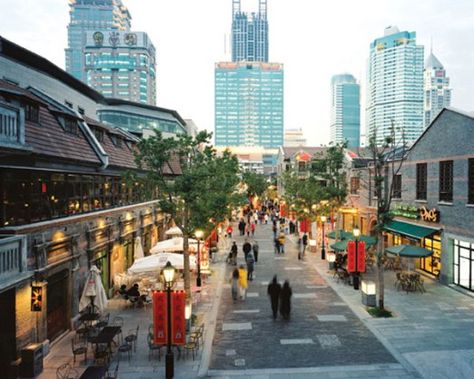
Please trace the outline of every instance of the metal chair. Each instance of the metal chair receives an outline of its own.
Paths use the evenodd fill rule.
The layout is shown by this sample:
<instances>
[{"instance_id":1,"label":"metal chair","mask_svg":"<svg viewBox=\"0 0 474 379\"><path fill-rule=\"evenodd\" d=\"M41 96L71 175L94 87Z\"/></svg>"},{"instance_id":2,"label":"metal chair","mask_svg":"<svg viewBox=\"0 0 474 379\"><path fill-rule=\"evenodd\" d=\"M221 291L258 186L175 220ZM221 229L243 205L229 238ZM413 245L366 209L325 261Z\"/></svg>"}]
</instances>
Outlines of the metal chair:
<instances>
[{"instance_id":1,"label":"metal chair","mask_svg":"<svg viewBox=\"0 0 474 379\"><path fill-rule=\"evenodd\" d=\"M150 332L147 336L147 342L149 350L148 359L150 360L155 351L158 351L158 360L161 360L161 349L166 346L164 345L158 345L154 344L153 339L153 334L150 334Z\"/></svg>"},{"instance_id":2,"label":"metal chair","mask_svg":"<svg viewBox=\"0 0 474 379\"><path fill-rule=\"evenodd\" d=\"M196 343L198 337L196 338L190 337L190 340L184 345L185 353L186 358L187 356L189 351L192 351L193 362L195 359L195 351L198 347L196 346L198 346L197 341Z\"/></svg>"},{"instance_id":3,"label":"metal chair","mask_svg":"<svg viewBox=\"0 0 474 379\"><path fill-rule=\"evenodd\" d=\"M139 326L138 324L136 330L130 330L128 335L125 337L125 341L133 346L133 349L135 353L136 351L136 345L138 337Z\"/></svg>"},{"instance_id":4,"label":"metal chair","mask_svg":"<svg viewBox=\"0 0 474 379\"><path fill-rule=\"evenodd\" d=\"M123 353L127 353L128 355L128 360L130 364L130 360L132 351L132 345L127 342L126 342L119 346L118 351L120 355Z\"/></svg>"},{"instance_id":5,"label":"metal chair","mask_svg":"<svg viewBox=\"0 0 474 379\"><path fill-rule=\"evenodd\" d=\"M110 366L105 375L104 379L117 379L118 377L119 361L117 358L117 363L113 372L109 371L110 367Z\"/></svg>"},{"instance_id":6,"label":"metal chair","mask_svg":"<svg viewBox=\"0 0 474 379\"><path fill-rule=\"evenodd\" d=\"M84 354L84 360L87 361L87 343L84 341L76 342L74 337L72 340L71 338L71 344L73 355L73 364L75 364L76 360L76 356L79 355Z\"/></svg>"},{"instance_id":7,"label":"metal chair","mask_svg":"<svg viewBox=\"0 0 474 379\"><path fill-rule=\"evenodd\" d=\"M74 369L71 367L69 363L67 363L58 367L56 371L56 378L59 379L77 379L78 377L78 372Z\"/></svg>"},{"instance_id":8,"label":"metal chair","mask_svg":"<svg viewBox=\"0 0 474 379\"><path fill-rule=\"evenodd\" d=\"M119 316L115 316L112 322L113 327L114 326L119 326L122 328L123 328L124 322L123 318ZM118 335L119 343L120 344L124 343L123 342L123 338L122 329Z\"/></svg>"},{"instance_id":9,"label":"metal chair","mask_svg":"<svg viewBox=\"0 0 474 379\"><path fill-rule=\"evenodd\" d=\"M108 366L109 361L110 357L110 354L107 346L103 346L102 344L97 344L96 348L94 352L94 360L97 364L100 360L104 366Z\"/></svg>"}]
</instances>

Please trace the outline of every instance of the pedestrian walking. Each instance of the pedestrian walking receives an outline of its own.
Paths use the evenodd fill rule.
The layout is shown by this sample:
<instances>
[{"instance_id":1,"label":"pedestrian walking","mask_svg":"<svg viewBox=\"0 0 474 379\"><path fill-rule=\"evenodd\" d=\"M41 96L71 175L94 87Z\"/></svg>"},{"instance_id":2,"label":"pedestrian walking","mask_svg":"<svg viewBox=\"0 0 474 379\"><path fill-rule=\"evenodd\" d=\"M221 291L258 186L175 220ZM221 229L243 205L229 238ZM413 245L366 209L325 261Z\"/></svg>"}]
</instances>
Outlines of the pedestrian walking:
<instances>
[{"instance_id":1,"label":"pedestrian walking","mask_svg":"<svg viewBox=\"0 0 474 379\"><path fill-rule=\"evenodd\" d=\"M302 258L304 258L305 252L308 242L308 236L305 232L302 237Z\"/></svg>"},{"instance_id":2,"label":"pedestrian walking","mask_svg":"<svg viewBox=\"0 0 474 379\"><path fill-rule=\"evenodd\" d=\"M278 239L279 239L280 247L280 253L284 254L285 252L285 234L282 232L281 232Z\"/></svg>"},{"instance_id":3,"label":"pedestrian walking","mask_svg":"<svg viewBox=\"0 0 474 379\"><path fill-rule=\"evenodd\" d=\"M298 256L298 260L301 260L302 258L302 239L303 238L299 237L297 243Z\"/></svg>"},{"instance_id":4,"label":"pedestrian walking","mask_svg":"<svg viewBox=\"0 0 474 379\"><path fill-rule=\"evenodd\" d=\"M279 299L280 297L281 287L280 283L278 283L277 277L278 276L274 275L272 282L270 282L267 288L267 294L270 296L271 306L274 320L275 319L277 318L278 308Z\"/></svg>"},{"instance_id":5,"label":"pedestrian walking","mask_svg":"<svg viewBox=\"0 0 474 379\"><path fill-rule=\"evenodd\" d=\"M285 320L289 320L291 308L291 301L292 291L288 280L285 280L285 281L281 290L280 295L280 313Z\"/></svg>"},{"instance_id":6,"label":"pedestrian walking","mask_svg":"<svg viewBox=\"0 0 474 379\"><path fill-rule=\"evenodd\" d=\"M256 227L256 223L255 222L251 224L251 231L253 237L255 234Z\"/></svg>"},{"instance_id":7,"label":"pedestrian walking","mask_svg":"<svg viewBox=\"0 0 474 379\"><path fill-rule=\"evenodd\" d=\"M237 259L238 249L235 241L233 241L231 248L231 263L235 266L237 263Z\"/></svg>"},{"instance_id":8,"label":"pedestrian walking","mask_svg":"<svg viewBox=\"0 0 474 379\"><path fill-rule=\"evenodd\" d=\"M276 254L280 254L280 242L278 238L275 238L274 241L274 253Z\"/></svg>"},{"instance_id":9,"label":"pedestrian walking","mask_svg":"<svg viewBox=\"0 0 474 379\"><path fill-rule=\"evenodd\" d=\"M245 226L246 226L245 222L243 218L241 218L238 225L238 228L240 232L240 235L243 236L245 232Z\"/></svg>"},{"instance_id":10,"label":"pedestrian walking","mask_svg":"<svg viewBox=\"0 0 474 379\"><path fill-rule=\"evenodd\" d=\"M232 238L233 228L231 225L229 225L226 230L226 234L228 238Z\"/></svg>"},{"instance_id":11,"label":"pedestrian walking","mask_svg":"<svg viewBox=\"0 0 474 379\"><path fill-rule=\"evenodd\" d=\"M239 275L239 283L240 299L245 300L246 292L248 285L247 271L243 265L241 265L238 271Z\"/></svg>"},{"instance_id":12,"label":"pedestrian walking","mask_svg":"<svg viewBox=\"0 0 474 379\"><path fill-rule=\"evenodd\" d=\"M250 252L247 257L246 261L247 267L247 279L251 281L253 281L253 276L255 259L252 252Z\"/></svg>"},{"instance_id":13,"label":"pedestrian walking","mask_svg":"<svg viewBox=\"0 0 474 379\"><path fill-rule=\"evenodd\" d=\"M247 223L245 228L245 232L248 238L250 236L251 228L251 224L249 223Z\"/></svg>"},{"instance_id":14,"label":"pedestrian walking","mask_svg":"<svg viewBox=\"0 0 474 379\"><path fill-rule=\"evenodd\" d=\"M252 249L252 245L250 243L246 238L245 241L242 247L245 257L245 260L247 260L247 257L249 253L250 253Z\"/></svg>"},{"instance_id":15,"label":"pedestrian walking","mask_svg":"<svg viewBox=\"0 0 474 379\"><path fill-rule=\"evenodd\" d=\"M274 238L278 237L277 236L277 229L278 231L276 223L273 223L272 229Z\"/></svg>"},{"instance_id":16,"label":"pedestrian walking","mask_svg":"<svg viewBox=\"0 0 474 379\"><path fill-rule=\"evenodd\" d=\"M257 242L258 241L254 241L254 243L252 247L253 252L255 260L255 263L259 262L258 261L259 246Z\"/></svg>"},{"instance_id":17,"label":"pedestrian walking","mask_svg":"<svg viewBox=\"0 0 474 379\"><path fill-rule=\"evenodd\" d=\"M235 302L238 298L239 278L239 270L236 268L235 268L232 273L230 280L231 286L231 294L234 301Z\"/></svg>"},{"instance_id":18,"label":"pedestrian walking","mask_svg":"<svg viewBox=\"0 0 474 379\"><path fill-rule=\"evenodd\" d=\"M265 224L268 224L268 218L269 218L268 214L265 214L264 216Z\"/></svg>"}]
</instances>

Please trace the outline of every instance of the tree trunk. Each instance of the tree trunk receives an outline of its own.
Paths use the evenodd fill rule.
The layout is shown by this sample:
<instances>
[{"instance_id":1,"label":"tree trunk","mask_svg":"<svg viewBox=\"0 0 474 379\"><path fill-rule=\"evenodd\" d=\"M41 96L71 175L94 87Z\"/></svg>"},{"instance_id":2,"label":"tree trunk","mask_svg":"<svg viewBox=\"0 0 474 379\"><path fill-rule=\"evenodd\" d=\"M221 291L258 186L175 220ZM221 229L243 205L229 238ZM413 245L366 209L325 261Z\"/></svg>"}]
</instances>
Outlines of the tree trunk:
<instances>
[{"instance_id":1,"label":"tree trunk","mask_svg":"<svg viewBox=\"0 0 474 379\"><path fill-rule=\"evenodd\" d=\"M184 284L186 299L186 303L189 304L191 299L190 262L189 257L189 239L188 230L189 210L186 205L184 210L183 225L183 249L184 271Z\"/></svg>"},{"instance_id":2,"label":"tree trunk","mask_svg":"<svg viewBox=\"0 0 474 379\"><path fill-rule=\"evenodd\" d=\"M378 294L379 298L378 299L379 309L384 309L384 259L383 261L384 255L384 245L383 234L380 229L377 233L377 282Z\"/></svg>"}]
</instances>

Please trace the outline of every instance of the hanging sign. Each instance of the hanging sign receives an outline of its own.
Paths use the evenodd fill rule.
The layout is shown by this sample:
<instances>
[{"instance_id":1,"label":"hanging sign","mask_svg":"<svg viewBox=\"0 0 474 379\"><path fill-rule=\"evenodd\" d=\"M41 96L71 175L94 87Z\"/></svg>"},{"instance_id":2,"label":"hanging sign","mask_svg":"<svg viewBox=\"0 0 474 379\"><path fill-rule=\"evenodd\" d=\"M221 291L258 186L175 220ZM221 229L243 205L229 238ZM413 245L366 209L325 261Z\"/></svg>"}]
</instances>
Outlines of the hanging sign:
<instances>
[{"instance_id":1,"label":"hanging sign","mask_svg":"<svg viewBox=\"0 0 474 379\"><path fill-rule=\"evenodd\" d=\"M161 345L167 343L167 296L166 292L162 291L153 291L153 316L154 344Z\"/></svg>"},{"instance_id":2,"label":"hanging sign","mask_svg":"<svg viewBox=\"0 0 474 379\"><path fill-rule=\"evenodd\" d=\"M357 250L357 272L365 272L366 269L365 264L365 242L363 241L358 241Z\"/></svg>"},{"instance_id":3,"label":"hanging sign","mask_svg":"<svg viewBox=\"0 0 474 379\"><path fill-rule=\"evenodd\" d=\"M365 241L357 241L357 252L356 249L356 242L351 240L347 242L347 271L352 273L353 272L365 272Z\"/></svg>"},{"instance_id":4,"label":"hanging sign","mask_svg":"<svg viewBox=\"0 0 474 379\"><path fill-rule=\"evenodd\" d=\"M41 312L43 303L42 298L42 294L43 288L40 286L32 286L31 289L31 311L36 312Z\"/></svg>"},{"instance_id":5,"label":"hanging sign","mask_svg":"<svg viewBox=\"0 0 474 379\"><path fill-rule=\"evenodd\" d=\"M356 271L356 266L355 247L355 242L351 240L347 242L347 271L351 273Z\"/></svg>"},{"instance_id":6,"label":"hanging sign","mask_svg":"<svg viewBox=\"0 0 474 379\"><path fill-rule=\"evenodd\" d=\"M172 309L171 313L172 321L172 344L177 345L184 345L186 342L186 336L185 313L185 291L176 291L172 293Z\"/></svg>"}]
</instances>

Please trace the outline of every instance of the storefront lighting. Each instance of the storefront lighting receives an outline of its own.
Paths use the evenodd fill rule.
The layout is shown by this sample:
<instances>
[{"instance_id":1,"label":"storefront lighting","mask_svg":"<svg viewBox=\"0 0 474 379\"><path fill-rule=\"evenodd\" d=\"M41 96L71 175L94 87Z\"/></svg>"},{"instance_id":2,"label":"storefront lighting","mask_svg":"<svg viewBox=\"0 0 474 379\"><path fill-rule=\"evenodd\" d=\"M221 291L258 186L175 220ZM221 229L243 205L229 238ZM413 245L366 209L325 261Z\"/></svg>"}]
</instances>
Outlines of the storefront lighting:
<instances>
[{"instance_id":1,"label":"storefront lighting","mask_svg":"<svg viewBox=\"0 0 474 379\"><path fill-rule=\"evenodd\" d=\"M361 284L361 288L362 304L373 307L376 306L376 287L375 282L371 281L362 280Z\"/></svg>"},{"instance_id":2,"label":"storefront lighting","mask_svg":"<svg viewBox=\"0 0 474 379\"><path fill-rule=\"evenodd\" d=\"M360 229L358 228L354 228L353 230L353 234L355 238L358 238L360 235Z\"/></svg>"}]
</instances>

